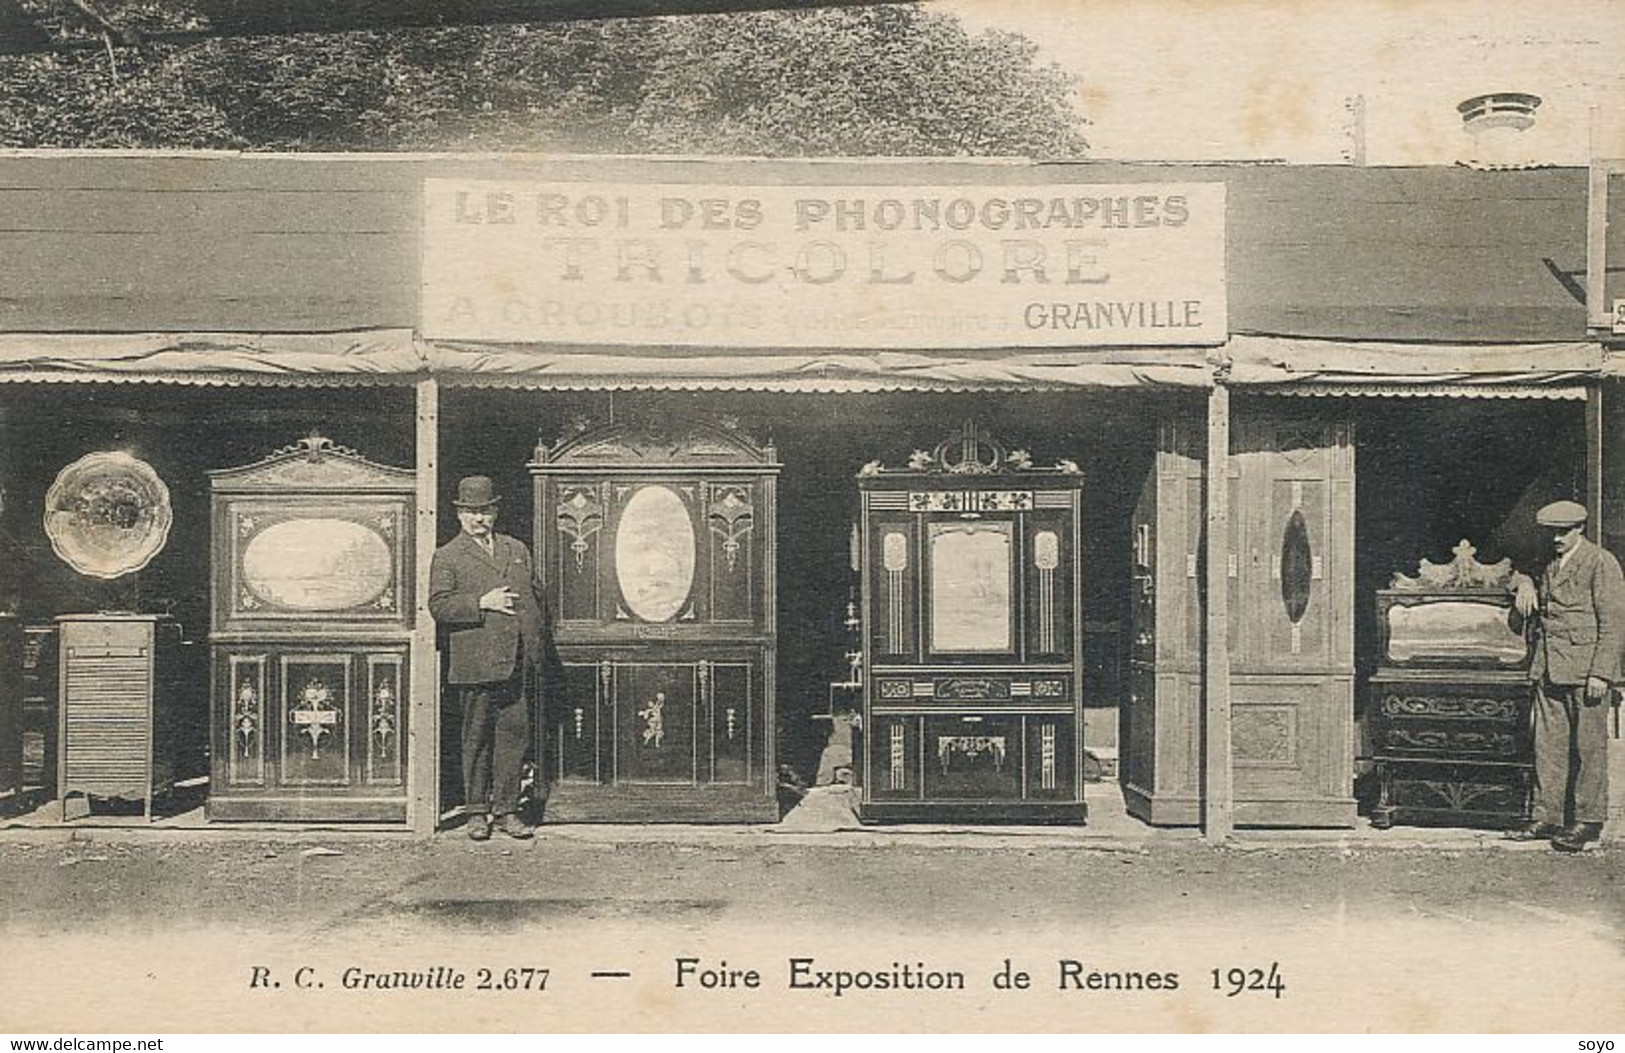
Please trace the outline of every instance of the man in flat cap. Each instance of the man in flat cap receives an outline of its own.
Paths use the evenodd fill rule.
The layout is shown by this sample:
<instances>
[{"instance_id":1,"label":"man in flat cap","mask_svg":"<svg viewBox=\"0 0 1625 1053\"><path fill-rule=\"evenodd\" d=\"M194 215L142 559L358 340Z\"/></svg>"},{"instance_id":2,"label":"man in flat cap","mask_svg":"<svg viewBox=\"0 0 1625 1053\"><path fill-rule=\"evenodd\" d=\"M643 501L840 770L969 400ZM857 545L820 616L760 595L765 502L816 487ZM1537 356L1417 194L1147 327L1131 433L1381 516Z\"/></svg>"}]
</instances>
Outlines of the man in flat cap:
<instances>
[{"instance_id":1,"label":"man in flat cap","mask_svg":"<svg viewBox=\"0 0 1625 1053\"><path fill-rule=\"evenodd\" d=\"M1621 680L1625 633L1625 577L1615 556L1584 537L1587 509L1572 501L1558 501L1538 509L1535 522L1550 534L1555 555L1543 572L1538 588L1526 575L1515 575L1515 606L1522 616L1540 615L1532 665L1536 796L1531 824L1511 835L1518 840L1549 840L1558 851L1577 852L1600 837L1607 810L1607 717L1613 685Z\"/></svg>"},{"instance_id":2,"label":"man in flat cap","mask_svg":"<svg viewBox=\"0 0 1625 1053\"><path fill-rule=\"evenodd\" d=\"M500 500L489 477L473 476L460 479L455 504L461 529L458 535L436 551L431 562L428 607L437 624L449 630L449 683L457 689L462 713L462 761L468 836L477 841L489 840L493 829L516 839L530 838L535 831L518 814L523 761L530 742L530 706L556 702L563 673L530 552L521 541L493 530Z\"/></svg>"}]
</instances>

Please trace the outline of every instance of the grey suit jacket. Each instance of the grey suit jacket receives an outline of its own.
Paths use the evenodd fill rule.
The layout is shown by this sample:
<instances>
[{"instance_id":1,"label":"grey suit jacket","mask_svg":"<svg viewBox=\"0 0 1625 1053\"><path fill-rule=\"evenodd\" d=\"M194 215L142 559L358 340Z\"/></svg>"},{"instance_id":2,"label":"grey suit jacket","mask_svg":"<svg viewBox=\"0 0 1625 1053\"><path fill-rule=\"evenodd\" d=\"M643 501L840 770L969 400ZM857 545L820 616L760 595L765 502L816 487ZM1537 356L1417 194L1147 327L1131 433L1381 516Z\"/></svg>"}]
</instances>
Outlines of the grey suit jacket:
<instances>
[{"instance_id":1,"label":"grey suit jacket","mask_svg":"<svg viewBox=\"0 0 1625 1053\"><path fill-rule=\"evenodd\" d=\"M1555 559L1546 567L1540 582L1540 628L1530 675L1557 685L1580 685L1591 675L1612 683L1620 682L1622 662L1625 657L1625 575L1613 554L1583 538L1564 567Z\"/></svg>"}]
</instances>

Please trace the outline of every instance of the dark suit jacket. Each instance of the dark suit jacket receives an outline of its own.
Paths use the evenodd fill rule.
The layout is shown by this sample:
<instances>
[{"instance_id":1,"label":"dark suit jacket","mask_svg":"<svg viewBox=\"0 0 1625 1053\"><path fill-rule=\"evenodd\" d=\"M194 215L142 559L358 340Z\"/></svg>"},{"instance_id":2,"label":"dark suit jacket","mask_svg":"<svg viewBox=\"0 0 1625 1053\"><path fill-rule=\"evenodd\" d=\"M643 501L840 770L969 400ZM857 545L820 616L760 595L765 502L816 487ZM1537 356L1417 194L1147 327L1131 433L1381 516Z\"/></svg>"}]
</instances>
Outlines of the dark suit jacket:
<instances>
[{"instance_id":1,"label":"dark suit jacket","mask_svg":"<svg viewBox=\"0 0 1625 1053\"><path fill-rule=\"evenodd\" d=\"M521 658L538 674L535 679L539 703L557 702L563 675L540 585L535 575L530 554L524 543L506 535L494 534L491 556L469 534L461 533L436 551L431 563L428 606L438 625L449 630L449 683L454 685L508 681ZM479 597L498 586L507 586L515 595L513 616L479 608Z\"/></svg>"},{"instance_id":2,"label":"dark suit jacket","mask_svg":"<svg viewBox=\"0 0 1625 1053\"><path fill-rule=\"evenodd\" d=\"M1558 685L1579 685L1592 675L1614 684L1621 680L1621 667L1625 652L1625 577L1615 556L1585 538L1580 541L1565 567L1555 559L1545 568L1540 585L1541 630L1534 652L1531 676Z\"/></svg>"}]
</instances>

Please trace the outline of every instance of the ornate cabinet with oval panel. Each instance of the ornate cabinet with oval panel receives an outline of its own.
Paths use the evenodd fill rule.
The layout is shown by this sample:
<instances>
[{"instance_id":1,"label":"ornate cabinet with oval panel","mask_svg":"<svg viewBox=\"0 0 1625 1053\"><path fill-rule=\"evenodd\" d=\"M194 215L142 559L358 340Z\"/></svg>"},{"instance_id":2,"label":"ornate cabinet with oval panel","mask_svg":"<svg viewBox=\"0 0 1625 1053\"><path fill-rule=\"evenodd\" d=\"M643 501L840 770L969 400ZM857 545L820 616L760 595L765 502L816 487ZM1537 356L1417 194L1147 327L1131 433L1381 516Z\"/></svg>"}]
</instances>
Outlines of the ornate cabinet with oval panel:
<instances>
[{"instance_id":1,"label":"ornate cabinet with oval panel","mask_svg":"<svg viewBox=\"0 0 1625 1053\"><path fill-rule=\"evenodd\" d=\"M1007 450L969 424L930 453L917 452L905 468L868 465L859 477L864 654L862 818L866 821L926 820L1080 822L1087 816L1083 794L1079 523L1082 477L1070 461L1051 468L1034 467L1025 452Z\"/></svg>"},{"instance_id":2,"label":"ornate cabinet with oval panel","mask_svg":"<svg viewBox=\"0 0 1625 1053\"><path fill-rule=\"evenodd\" d=\"M776 653L775 534L778 463L772 445L759 445L732 428L710 422L668 420L616 425L580 433L550 447L539 446L533 463L535 551L555 614L557 640L567 673L567 702L538 729L538 750L557 779L546 812L550 821L743 822L777 819L774 741Z\"/></svg>"},{"instance_id":3,"label":"ornate cabinet with oval panel","mask_svg":"<svg viewBox=\"0 0 1625 1053\"><path fill-rule=\"evenodd\" d=\"M406 742L413 597L414 472L377 464L323 438L313 436L249 466L212 471L212 760L208 816L216 820L406 821Z\"/></svg>"}]
</instances>

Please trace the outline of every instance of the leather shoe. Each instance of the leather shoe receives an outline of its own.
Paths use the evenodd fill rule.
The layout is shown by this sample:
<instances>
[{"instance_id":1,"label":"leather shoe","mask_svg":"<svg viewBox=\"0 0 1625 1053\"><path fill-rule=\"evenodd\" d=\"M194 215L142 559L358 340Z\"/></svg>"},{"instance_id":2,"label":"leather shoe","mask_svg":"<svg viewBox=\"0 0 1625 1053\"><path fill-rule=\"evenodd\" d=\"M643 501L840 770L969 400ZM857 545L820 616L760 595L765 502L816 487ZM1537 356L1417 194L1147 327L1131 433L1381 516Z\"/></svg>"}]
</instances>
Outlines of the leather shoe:
<instances>
[{"instance_id":1,"label":"leather shoe","mask_svg":"<svg viewBox=\"0 0 1625 1053\"><path fill-rule=\"evenodd\" d=\"M1536 821L1508 832L1506 836L1508 840L1523 842L1530 842L1550 839L1564 832L1564 828L1560 825L1541 821Z\"/></svg>"},{"instance_id":2,"label":"leather shoe","mask_svg":"<svg viewBox=\"0 0 1625 1053\"><path fill-rule=\"evenodd\" d=\"M470 815L466 823L467 834L470 839L476 841L486 841L490 839L492 829L490 816L482 813Z\"/></svg>"},{"instance_id":3,"label":"leather shoe","mask_svg":"<svg viewBox=\"0 0 1625 1053\"><path fill-rule=\"evenodd\" d=\"M509 837L522 840L532 838L534 834L534 828L524 822L515 813L506 813L496 820L495 829Z\"/></svg>"},{"instance_id":4,"label":"leather shoe","mask_svg":"<svg viewBox=\"0 0 1625 1053\"><path fill-rule=\"evenodd\" d=\"M1600 840L1603 824L1595 822L1579 822L1568 827L1552 838L1553 848L1563 852L1581 852L1587 843Z\"/></svg>"}]
</instances>

